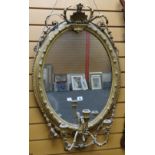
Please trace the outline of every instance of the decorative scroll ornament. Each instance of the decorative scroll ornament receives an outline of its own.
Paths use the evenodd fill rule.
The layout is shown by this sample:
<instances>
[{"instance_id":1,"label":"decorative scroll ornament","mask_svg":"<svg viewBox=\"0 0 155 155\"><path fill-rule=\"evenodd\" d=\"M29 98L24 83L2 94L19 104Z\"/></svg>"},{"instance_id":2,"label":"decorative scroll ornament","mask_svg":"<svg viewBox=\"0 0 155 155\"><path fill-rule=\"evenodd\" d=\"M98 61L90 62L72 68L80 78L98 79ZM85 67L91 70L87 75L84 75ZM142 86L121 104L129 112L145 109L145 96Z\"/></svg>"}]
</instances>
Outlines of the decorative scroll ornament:
<instances>
[{"instance_id":1,"label":"decorative scroll ornament","mask_svg":"<svg viewBox=\"0 0 155 155\"><path fill-rule=\"evenodd\" d=\"M112 38L111 33L107 27L108 23L108 21L107 17L103 15L99 16L94 16L94 10L91 8L87 6L89 13L89 17L83 12L83 8L84 6L80 3L81 4L77 4L76 8L76 12L72 13L74 14L70 16L70 19L67 18L67 13L71 7L72 6L70 6L65 9L64 8L63 14L51 14L46 17L45 23L45 27L41 36L39 40L39 43L35 46L34 51L37 52L38 52L39 47L43 44L42 43L48 34L52 31L53 31L59 27L59 25L60 25L65 22L69 23L80 24L86 24L93 23L94 20L99 19L100 19L100 22L97 23L96 26L103 31L107 31L107 35L111 38L109 39L113 39L113 36ZM59 23L56 21L52 21L50 25L48 25L48 21L54 16L57 16L64 20L60 23ZM83 29L81 29L74 30L78 32L82 30ZM115 49L117 50L116 46Z\"/></svg>"},{"instance_id":2,"label":"decorative scroll ornament","mask_svg":"<svg viewBox=\"0 0 155 155\"><path fill-rule=\"evenodd\" d=\"M103 145L107 144L115 110L118 93L120 82L120 74L118 58L118 53L113 41L113 38L107 26L108 22L107 18L103 15L99 16L94 16L94 12L91 8L87 7L88 9L83 10L83 6L81 3L76 6L76 11L68 19L67 13L72 7L65 8L62 15L53 14L46 17L45 23L45 27L41 36L34 50L37 53L33 69L33 82L34 92L39 105L42 112L46 120L51 133L51 137L62 137L64 144L64 149L69 151L75 148L85 148L91 145L103 146ZM77 110L77 106L78 100L70 100L72 107L74 110L78 123L76 126L72 126L63 120L59 117L48 103L49 102L46 96L45 91L42 85L43 77L42 77L44 61L47 50L50 43L54 40L56 36L60 36L65 30L72 30L77 32L87 30L94 34L106 47L107 51L110 56L110 60L112 64L113 79L112 83L111 93L106 106L103 111L99 115L99 112L94 110L93 112L88 109L83 109L82 116ZM53 20L49 25L49 19L54 15L58 16L63 20L59 23ZM89 122L90 115L96 116L96 121ZM104 135L104 137L100 142L97 138L99 133ZM90 13L89 16L85 14L87 10ZM98 23L93 22L97 19L100 19Z\"/></svg>"}]
</instances>

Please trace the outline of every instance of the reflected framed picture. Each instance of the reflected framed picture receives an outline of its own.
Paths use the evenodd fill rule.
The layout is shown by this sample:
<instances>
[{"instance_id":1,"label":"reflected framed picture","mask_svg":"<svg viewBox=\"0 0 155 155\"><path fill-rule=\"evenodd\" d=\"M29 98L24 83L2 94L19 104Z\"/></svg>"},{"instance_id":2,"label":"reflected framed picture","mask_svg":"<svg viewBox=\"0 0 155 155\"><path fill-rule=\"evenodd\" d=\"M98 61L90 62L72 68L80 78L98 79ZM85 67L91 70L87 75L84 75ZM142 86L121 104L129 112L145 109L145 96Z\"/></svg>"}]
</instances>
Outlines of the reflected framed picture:
<instances>
[{"instance_id":1,"label":"reflected framed picture","mask_svg":"<svg viewBox=\"0 0 155 155\"><path fill-rule=\"evenodd\" d=\"M53 66L50 64L45 64L43 70L43 79L45 87L45 90L48 91L52 91L53 89Z\"/></svg>"},{"instance_id":2,"label":"reflected framed picture","mask_svg":"<svg viewBox=\"0 0 155 155\"><path fill-rule=\"evenodd\" d=\"M67 75L65 74L55 74L55 76L54 80L55 78L54 82L55 80L54 85L54 90L60 92L64 91L68 91L69 89L67 83Z\"/></svg>"},{"instance_id":3,"label":"reflected framed picture","mask_svg":"<svg viewBox=\"0 0 155 155\"><path fill-rule=\"evenodd\" d=\"M87 90L88 88L87 83L84 77L82 76L84 75L72 75L71 78L72 90Z\"/></svg>"},{"instance_id":4,"label":"reflected framed picture","mask_svg":"<svg viewBox=\"0 0 155 155\"><path fill-rule=\"evenodd\" d=\"M90 76L91 86L92 91L93 90L97 90L102 89L102 76L100 75L92 75Z\"/></svg>"},{"instance_id":5,"label":"reflected framed picture","mask_svg":"<svg viewBox=\"0 0 155 155\"><path fill-rule=\"evenodd\" d=\"M102 77L103 89L110 89L112 84L112 73L110 72L106 72L102 74Z\"/></svg>"}]
</instances>

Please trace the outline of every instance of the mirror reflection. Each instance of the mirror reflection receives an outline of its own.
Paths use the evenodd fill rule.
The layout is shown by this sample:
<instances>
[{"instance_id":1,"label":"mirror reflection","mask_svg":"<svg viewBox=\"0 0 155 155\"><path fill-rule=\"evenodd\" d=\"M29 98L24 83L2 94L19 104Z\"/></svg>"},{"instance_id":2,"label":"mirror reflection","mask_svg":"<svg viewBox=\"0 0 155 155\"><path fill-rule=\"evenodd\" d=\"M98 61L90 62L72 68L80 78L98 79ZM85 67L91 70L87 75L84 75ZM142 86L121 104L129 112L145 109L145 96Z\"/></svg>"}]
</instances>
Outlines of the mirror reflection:
<instances>
[{"instance_id":1,"label":"mirror reflection","mask_svg":"<svg viewBox=\"0 0 155 155\"><path fill-rule=\"evenodd\" d=\"M49 101L52 106L59 116L63 118L66 122L77 124L76 112L79 112L81 115L83 109L90 109L91 113L90 120L94 119L102 110L106 104L110 93L112 80L112 76L110 60L107 53L105 49L98 39L90 33L85 31L78 33L71 31L67 31L60 37L59 37L49 49L48 53L46 57L43 72L44 85L47 95Z\"/></svg>"}]
</instances>

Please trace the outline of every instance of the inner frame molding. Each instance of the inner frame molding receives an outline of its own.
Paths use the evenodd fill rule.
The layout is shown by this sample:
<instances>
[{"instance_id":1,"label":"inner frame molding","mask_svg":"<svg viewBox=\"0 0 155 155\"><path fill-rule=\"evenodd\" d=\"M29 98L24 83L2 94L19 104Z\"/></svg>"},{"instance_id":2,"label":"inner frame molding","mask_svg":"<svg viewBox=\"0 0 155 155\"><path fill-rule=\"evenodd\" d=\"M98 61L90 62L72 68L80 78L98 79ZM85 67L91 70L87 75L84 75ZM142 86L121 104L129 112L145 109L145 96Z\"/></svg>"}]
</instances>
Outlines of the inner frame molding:
<instances>
[{"instance_id":1,"label":"inner frame molding","mask_svg":"<svg viewBox=\"0 0 155 155\"><path fill-rule=\"evenodd\" d=\"M34 93L38 104L46 120L50 130L52 137L56 137L60 136L63 138L64 144L66 150L70 150L73 148L78 148L87 147L87 145L75 144L69 145L64 139L65 136L62 133L62 129L66 124L65 128L66 132L72 134L79 130L79 125L70 123L61 118L55 111L51 105L48 99L45 89L43 81L43 69L47 55L48 55L49 49L54 43L57 39L67 31L73 31L77 32L85 31L89 32L95 36L100 42L106 50L111 64L112 72L112 84L109 97L106 105L98 115L92 121L88 122L88 126L87 130L91 131L95 131L102 126L100 125L108 119L113 117L116 106L117 100L119 94L120 82L120 72L118 52L114 44L113 39L109 30L107 26L107 19L105 18L106 23L98 24L93 23L94 20L98 18L102 18L105 16L99 16L93 17L93 11L94 10L90 9L90 17L88 18L82 11L81 4L78 4L76 12L71 15L70 19L67 19L67 12L68 8L64 10L64 21L60 23L55 23L51 26L47 25L47 23L45 20L45 24L47 28L43 33L35 49L37 53L35 59L33 67L33 83ZM107 123L110 129L112 122ZM69 136L74 138L76 137L71 135ZM95 143L95 141L91 144Z\"/></svg>"}]
</instances>

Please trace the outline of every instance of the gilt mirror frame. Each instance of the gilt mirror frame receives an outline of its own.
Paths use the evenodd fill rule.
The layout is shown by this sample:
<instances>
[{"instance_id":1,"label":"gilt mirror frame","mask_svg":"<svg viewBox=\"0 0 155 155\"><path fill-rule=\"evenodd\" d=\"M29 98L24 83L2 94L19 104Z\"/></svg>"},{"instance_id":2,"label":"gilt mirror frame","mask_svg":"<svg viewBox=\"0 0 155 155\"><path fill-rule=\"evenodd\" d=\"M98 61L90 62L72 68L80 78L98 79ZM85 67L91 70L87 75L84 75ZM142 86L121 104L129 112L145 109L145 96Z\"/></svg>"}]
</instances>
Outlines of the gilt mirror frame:
<instances>
[{"instance_id":1,"label":"gilt mirror frame","mask_svg":"<svg viewBox=\"0 0 155 155\"><path fill-rule=\"evenodd\" d=\"M49 49L58 38L67 31L73 31L77 32L86 31L90 33L95 36L106 50L107 54L108 54L111 65L112 71L112 83L109 97L106 105L96 117L88 123L88 130L95 130L104 119L109 118L109 115L113 115L117 100L119 92L120 84L120 71L119 62L118 51L114 44L113 38L109 29L108 28L107 23L108 23L107 19L104 15L100 16L93 16L93 10L89 7L90 16L88 17L83 10L81 4L77 4L77 9L70 17L70 19L67 18L67 12L69 8L66 8L63 15L60 16L63 17L63 22L59 23L55 23L51 26L47 25L47 19L45 22L46 28L43 32L43 34L40 39L35 49L36 53L35 61L33 67L33 84L34 92L36 99L43 114L47 122L50 129L52 128L56 131L55 134L59 133L61 131L60 124L67 124L67 128L68 132L76 131L79 127L75 124L70 123L61 118L55 111L49 102L44 86L43 79L43 69L46 57L47 57ZM94 21L97 19L101 19L102 23L96 24Z\"/></svg>"}]
</instances>

